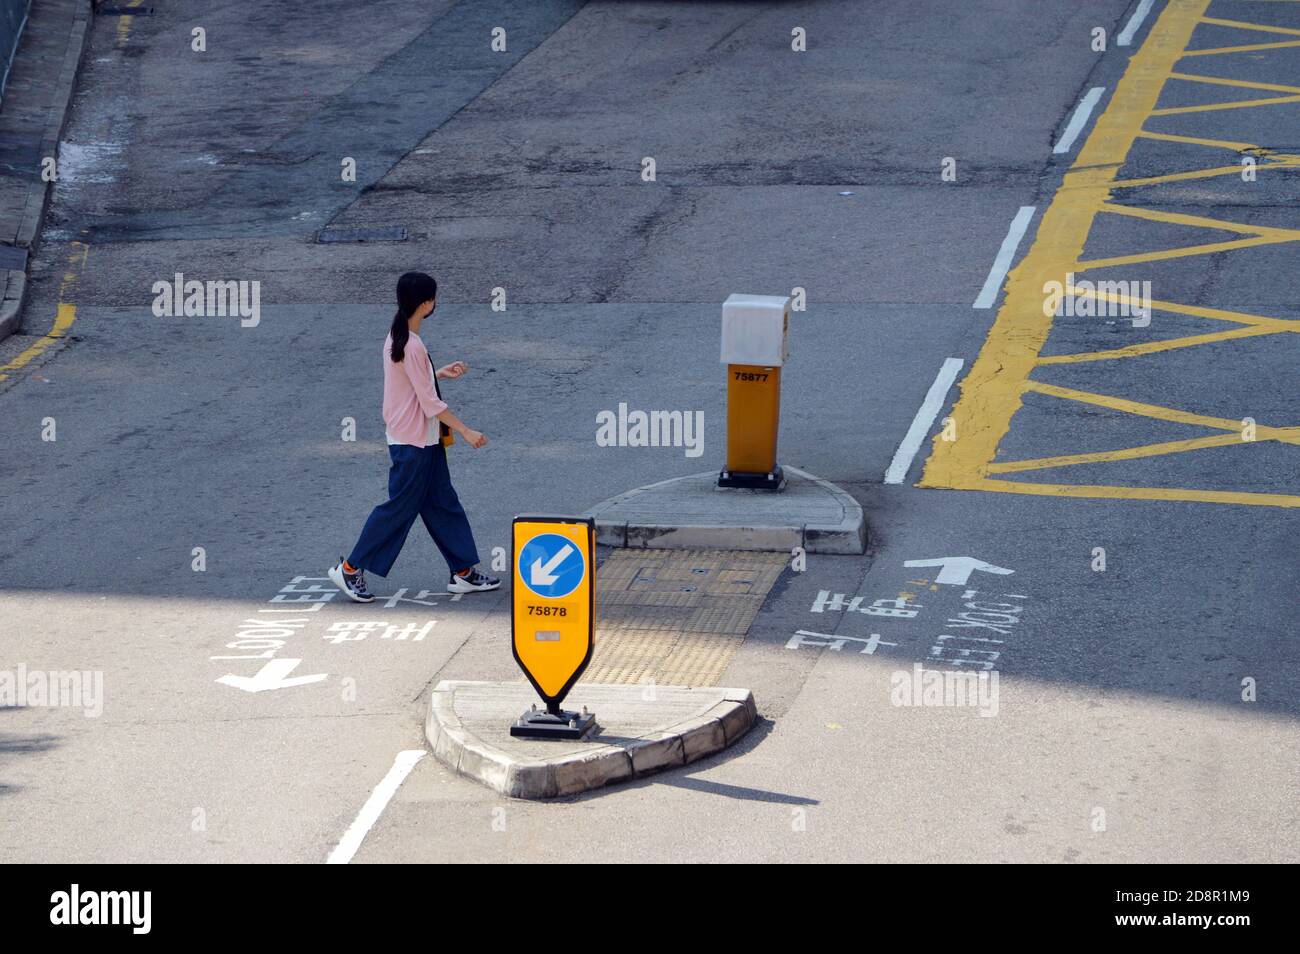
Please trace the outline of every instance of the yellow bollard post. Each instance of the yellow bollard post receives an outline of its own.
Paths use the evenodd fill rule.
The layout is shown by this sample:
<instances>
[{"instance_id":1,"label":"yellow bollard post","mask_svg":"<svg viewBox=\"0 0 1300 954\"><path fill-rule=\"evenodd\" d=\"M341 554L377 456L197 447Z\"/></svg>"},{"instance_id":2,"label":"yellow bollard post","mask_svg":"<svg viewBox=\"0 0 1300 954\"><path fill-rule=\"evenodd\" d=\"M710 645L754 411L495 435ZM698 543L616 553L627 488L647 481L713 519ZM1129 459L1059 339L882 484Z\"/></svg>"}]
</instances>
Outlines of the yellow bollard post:
<instances>
[{"instance_id":1,"label":"yellow bollard post","mask_svg":"<svg viewBox=\"0 0 1300 954\"><path fill-rule=\"evenodd\" d=\"M786 358L790 302L788 297L732 294L723 304L722 317L721 360L727 367L727 462L718 479L718 486L778 491L784 487L784 477L776 458L779 425L781 369Z\"/></svg>"}]
</instances>

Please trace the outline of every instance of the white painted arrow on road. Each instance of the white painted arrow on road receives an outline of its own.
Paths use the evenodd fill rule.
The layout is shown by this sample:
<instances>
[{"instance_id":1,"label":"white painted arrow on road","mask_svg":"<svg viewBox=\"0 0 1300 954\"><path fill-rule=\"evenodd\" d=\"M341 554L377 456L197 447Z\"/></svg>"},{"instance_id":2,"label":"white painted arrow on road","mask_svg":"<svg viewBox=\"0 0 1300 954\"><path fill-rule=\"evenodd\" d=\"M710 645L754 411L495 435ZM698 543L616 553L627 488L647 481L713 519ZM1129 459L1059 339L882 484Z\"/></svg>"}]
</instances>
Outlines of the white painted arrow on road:
<instances>
[{"instance_id":1,"label":"white painted arrow on road","mask_svg":"<svg viewBox=\"0 0 1300 954\"><path fill-rule=\"evenodd\" d=\"M249 692L259 692L308 684L318 682L327 678L328 674L315 674L288 678L290 673L300 664L302 659L271 659L253 677L239 676L228 674L215 680L219 683Z\"/></svg>"},{"instance_id":2,"label":"white painted arrow on road","mask_svg":"<svg viewBox=\"0 0 1300 954\"><path fill-rule=\"evenodd\" d=\"M936 578L938 584L963 585L967 583L972 572L976 570L1001 575L1014 574L1014 570L1001 567L970 557L946 557L934 559L905 561L904 567L943 567Z\"/></svg>"},{"instance_id":3,"label":"white painted arrow on road","mask_svg":"<svg viewBox=\"0 0 1300 954\"><path fill-rule=\"evenodd\" d=\"M553 572L574 549L572 545L566 544L549 560L543 565L540 558L535 559L530 569L530 585L535 586L543 586L553 584L558 578Z\"/></svg>"}]
</instances>

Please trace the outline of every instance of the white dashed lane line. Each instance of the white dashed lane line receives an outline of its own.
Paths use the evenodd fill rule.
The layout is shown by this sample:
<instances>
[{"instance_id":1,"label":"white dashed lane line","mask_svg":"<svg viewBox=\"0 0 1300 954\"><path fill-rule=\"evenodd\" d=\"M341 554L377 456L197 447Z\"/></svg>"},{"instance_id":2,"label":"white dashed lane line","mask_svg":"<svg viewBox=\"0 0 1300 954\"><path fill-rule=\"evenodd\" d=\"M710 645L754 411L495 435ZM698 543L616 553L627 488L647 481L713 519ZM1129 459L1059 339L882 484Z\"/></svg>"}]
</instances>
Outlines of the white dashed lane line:
<instances>
[{"instance_id":1,"label":"white dashed lane line","mask_svg":"<svg viewBox=\"0 0 1300 954\"><path fill-rule=\"evenodd\" d=\"M1083 129L1105 90L1104 87L1093 87L1085 95L1077 107L1060 139L1053 148L1053 154L1063 154L1068 152Z\"/></svg>"},{"instance_id":2,"label":"white dashed lane line","mask_svg":"<svg viewBox=\"0 0 1300 954\"><path fill-rule=\"evenodd\" d=\"M359 849L366 836L382 814L390 800L415 766L426 754L426 750L405 750L398 753L393 765L362 807L358 815L327 859L327 864L348 864Z\"/></svg>"},{"instance_id":3,"label":"white dashed lane line","mask_svg":"<svg viewBox=\"0 0 1300 954\"><path fill-rule=\"evenodd\" d=\"M1141 2L1117 38L1117 46L1129 46L1135 34L1153 6L1154 0L1141 0Z\"/></svg>"},{"instance_id":4,"label":"white dashed lane line","mask_svg":"<svg viewBox=\"0 0 1300 954\"><path fill-rule=\"evenodd\" d=\"M901 484L905 478L913 460L944 402L947 394L963 365L963 359L947 358L930 388L908 431L896 452L884 476L884 484Z\"/></svg>"},{"instance_id":5,"label":"white dashed lane line","mask_svg":"<svg viewBox=\"0 0 1300 954\"><path fill-rule=\"evenodd\" d=\"M1018 246L1026 231L1035 211L1035 206L1022 206L1013 220L979 295L972 306L976 309L989 309L994 304L1008 272Z\"/></svg>"}]
</instances>

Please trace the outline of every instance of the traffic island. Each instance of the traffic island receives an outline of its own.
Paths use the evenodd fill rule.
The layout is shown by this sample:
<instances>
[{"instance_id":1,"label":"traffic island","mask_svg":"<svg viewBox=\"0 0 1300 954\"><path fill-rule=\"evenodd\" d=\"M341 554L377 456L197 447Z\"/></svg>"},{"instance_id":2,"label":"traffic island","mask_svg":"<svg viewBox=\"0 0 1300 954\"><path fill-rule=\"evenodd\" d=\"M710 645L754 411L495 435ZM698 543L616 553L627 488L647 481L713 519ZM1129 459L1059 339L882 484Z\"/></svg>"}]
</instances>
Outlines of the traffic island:
<instances>
[{"instance_id":1,"label":"traffic island","mask_svg":"<svg viewBox=\"0 0 1300 954\"><path fill-rule=\"evenodd\" d=\"M852 496L831 482L786 465L784 490L777 492L718 487L716 471L663 481L630 491L600 503L586 513L596 521L597 544L616 547L790 551L799 546L809 553L860 554L866 549L867 533L862 508Z\"/></svg>"},{"instance_id":2,"label":"traffic island","mask_svg":"<svg viewBox=\"0 0 1300 954\"><path fill-rule=\"evenodd\" d=\"M575 689L567 705L585 707L596 716L597 727L582 741L540 740L512 737L509 729L538 698L526 682L443 681L432 692L425 730L427 743L437 759L453 770L512 798L540 799L571 795L690 763L728 747L743 736L757 720L756 707L749 689L695 688L635 685L581 685Z\"/></svg>"},{"instance_id":3,"label":"traffic island","mask_svg":"<svg viewBox=\"0 0 1300 954\"><path fill-rule=\"evenodd\" d=\"M732 293L722 304L720 358L727 370L726 459L721 470L666 480L629 491L595 506L584 515L595 521L597 543L611 547L701 550L740 550L862 555L866 548L867 533L862 508L850 494L822 478L778 463L777 451L783 370L787 357L792 298Z\"/></svg>"}]
</instances>

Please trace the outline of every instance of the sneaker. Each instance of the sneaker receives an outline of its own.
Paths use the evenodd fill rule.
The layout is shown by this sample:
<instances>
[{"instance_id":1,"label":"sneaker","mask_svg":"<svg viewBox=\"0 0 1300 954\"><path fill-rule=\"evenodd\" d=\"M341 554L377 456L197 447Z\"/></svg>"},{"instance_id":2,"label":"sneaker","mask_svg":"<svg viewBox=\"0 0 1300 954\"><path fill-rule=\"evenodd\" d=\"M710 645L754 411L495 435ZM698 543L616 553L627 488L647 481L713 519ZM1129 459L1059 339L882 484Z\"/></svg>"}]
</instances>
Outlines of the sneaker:
<instances>
[{"instance_id":1,"label":"sneaker","mask_svg":"<svg viewBox=\"0 0 1300 954\"><path fill-rule=\"evenodd\" d=\"M452 574L447 585L447 591L451 593L464 593L495 590L500 586L501 580L481 574L477 569L472 569L467 575L463 576L456 574Z\"/></svg>"},{"instance_id":2,"label":"sneaker","mask_svg":"<svg viewBox=\"0 0 1300 954\"><path fill-rule=\"evenodd\" d=\"M328 573L330 579L353 601L363 603L373 602L375 598L368 590L364 576L364 572L360 570L354 574L344 571L342 557L339 563L330 569Z\"/></svg>"}]
</instances>

